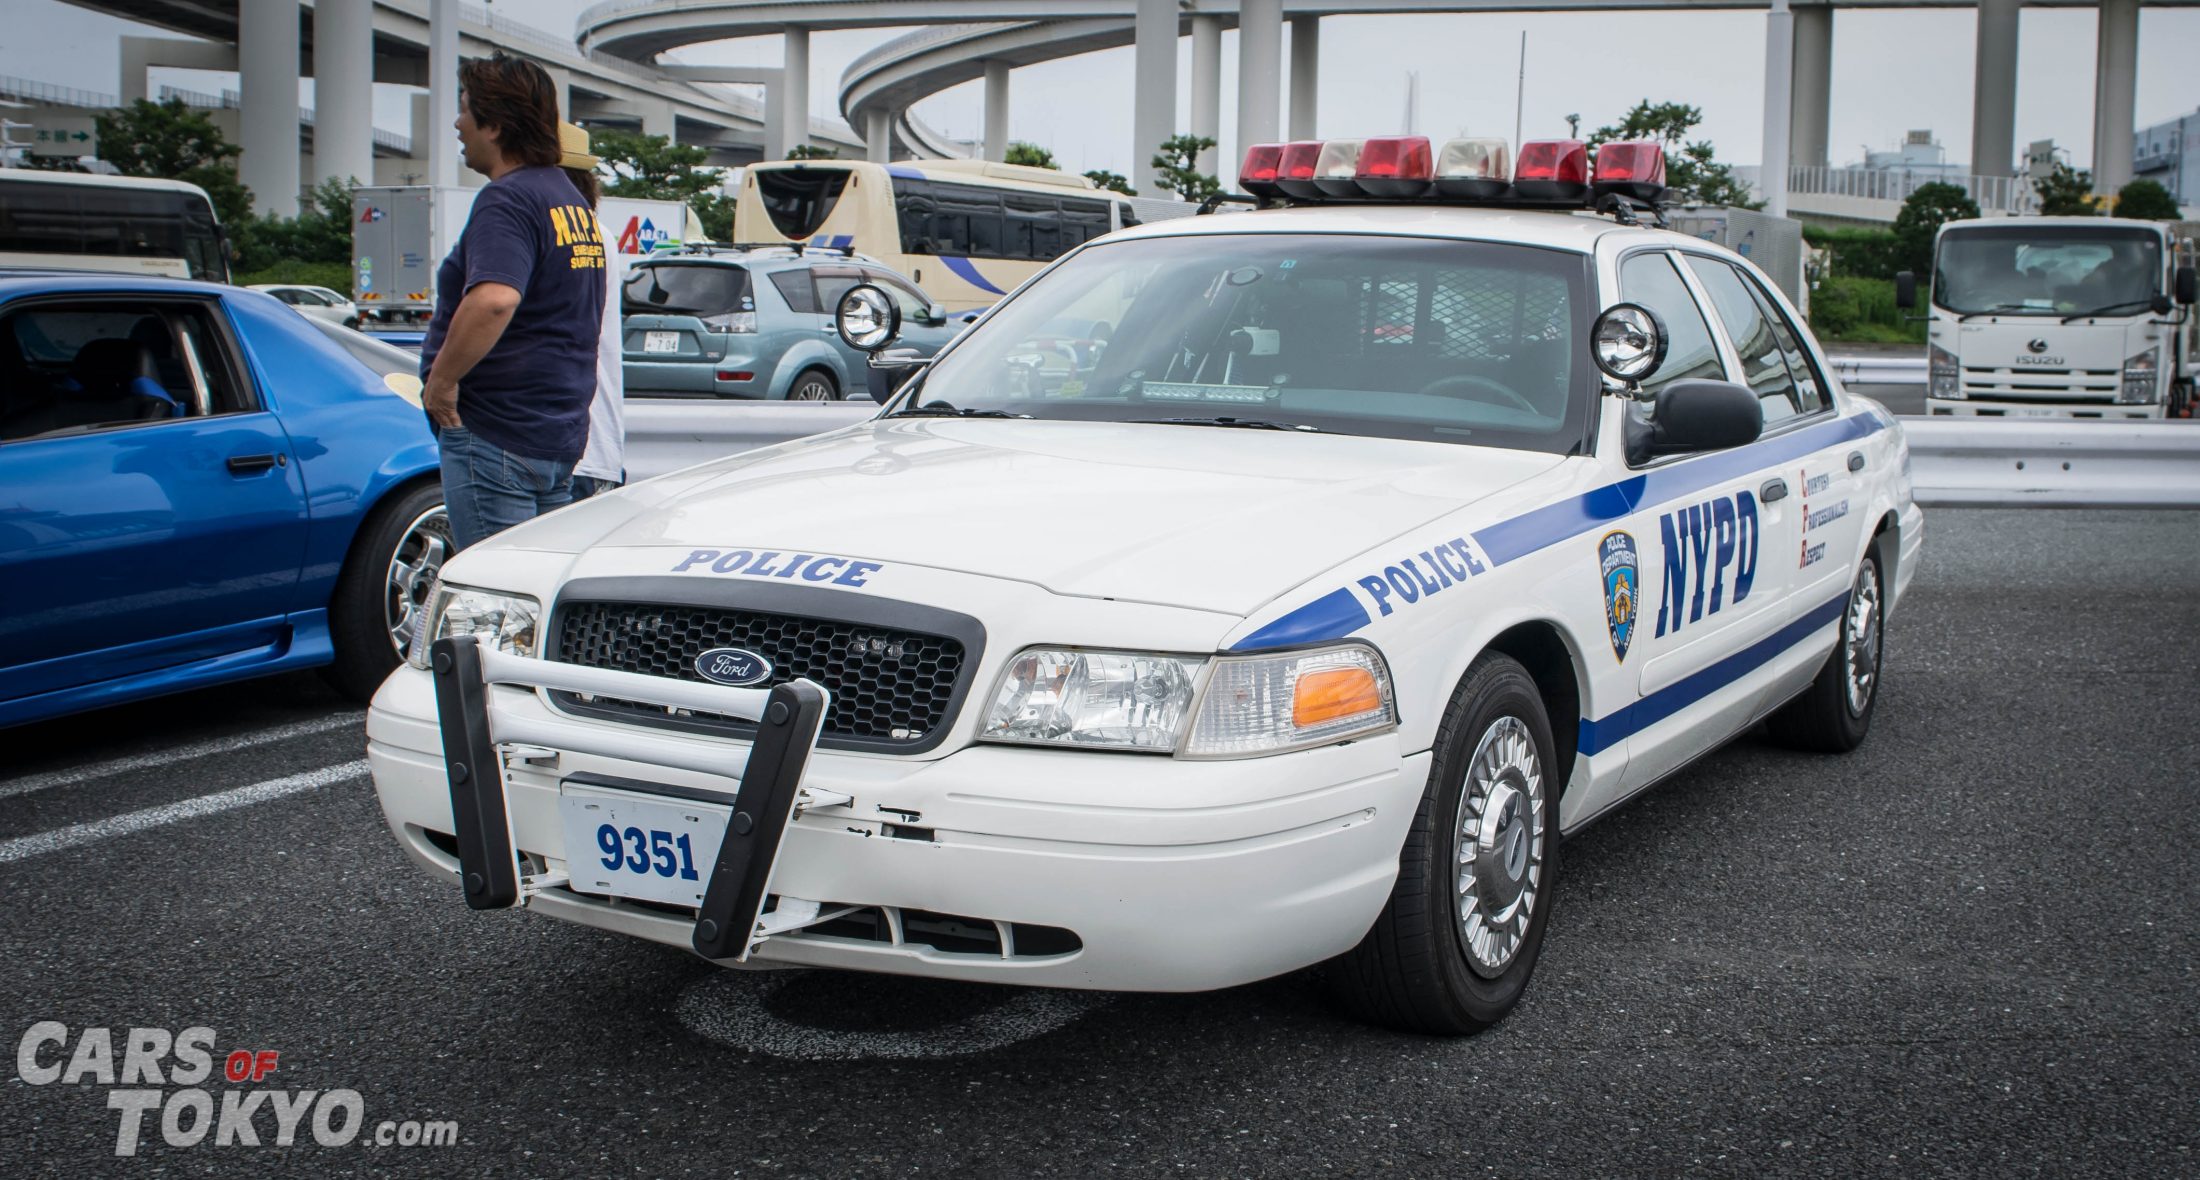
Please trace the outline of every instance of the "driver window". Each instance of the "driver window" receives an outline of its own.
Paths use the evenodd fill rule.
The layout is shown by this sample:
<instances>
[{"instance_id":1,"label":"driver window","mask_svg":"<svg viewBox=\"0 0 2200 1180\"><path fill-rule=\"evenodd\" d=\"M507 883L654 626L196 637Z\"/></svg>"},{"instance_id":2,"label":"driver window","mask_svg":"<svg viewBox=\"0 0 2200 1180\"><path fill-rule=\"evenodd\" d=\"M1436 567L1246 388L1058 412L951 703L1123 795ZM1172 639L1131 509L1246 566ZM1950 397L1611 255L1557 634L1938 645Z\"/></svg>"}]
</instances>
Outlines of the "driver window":
<instances>
[{"instance_id":1,"label":"driver window","mask_svg":"<svg viewBox=\"0 0 2200 1180\"><path fill-rule=\"evenodd\" d=\"M1688 264L1707 291L1743 366L1743 380L1759 397L1766 430L1803 413L1799 393L1770 320L1735 269L1721 260L1689 255Z\"/></svg>"},{"instance_id":2,"label":"driver window","mask_svg":"<svg viewBox=\"0 0 2200 1180\"><path fill-rule=\"evenodd\" d=\"M1664 323L1669 339L1668 352L1658 368L1640 383L1645 394L1654 394L1674 381L1686 379L1723 379L1724 373L1712 334L1699 307L1666 253L1639 253L1621 262L1621 299L1647 307Z\"/></svg>"},{"instance_id":3,"label":"driver window","mask_svg":"<svg viewBox=\"0 0 2200 1180\"><path fill-rule=\"evenodd\" d=\"M42 305L0 317L0 442L87 429L157 423L246 409L203 309L187 304L114 303Z\"/></svg>"},{"instance_id":4,"label":"driver window","mask_svg":"<svg viewBox=\"0 0 2200 1180\"><path fill-rule=\"evenodd\" d=\"M864 279L887 292L896 304L904 322L910 324L921 324L925 323L930 304L923 296L896 279L878 272L866 272Z\"/></svg>"}]
</instances>

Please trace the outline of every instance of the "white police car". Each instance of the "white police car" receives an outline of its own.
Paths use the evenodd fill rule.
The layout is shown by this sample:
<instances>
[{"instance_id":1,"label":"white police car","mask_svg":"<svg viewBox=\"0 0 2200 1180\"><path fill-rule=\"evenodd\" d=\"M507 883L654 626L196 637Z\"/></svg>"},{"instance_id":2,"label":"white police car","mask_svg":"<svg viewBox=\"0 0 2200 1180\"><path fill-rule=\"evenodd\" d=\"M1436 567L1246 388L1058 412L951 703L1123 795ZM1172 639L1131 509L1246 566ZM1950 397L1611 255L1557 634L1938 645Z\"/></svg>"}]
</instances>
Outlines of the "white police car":
<instances>
[{"instance_id":1,"label":"white police car","mask_svg":"<svg viewBox=\"0 0 2200 1180\"><path fill-rule=\"evenodd\" d=\"M1553 907L1558 840L1762 719L1793 744L1838 753L1863 741L1877 694L1883 624L1917 566L1922 535L1901 428L1879 406L1843 392L1795 311L1746 261L1703 241L1642 226L1664 171L1652 145L1604 145L1594 178L1579 142L1528 143L1511 171L1503 142L1390 139L1254 147L1241 180L1263 209L1136 227L1073 251L987 314L870 422L660 477L512 530L446 564L434 611L434 665L400 668L374 702L369 753L386 818L408 853L483 909L515 904L751 966L818 966L1021 984L1129 990L1211 990L1320 963L1346 1006L1380 1023L1435 1032L1471 1032L1502 1018L1527 984ZM892 303L859 287L842 305L842 331L872 350L891 342Z\"/></svg>"}]
</instances>

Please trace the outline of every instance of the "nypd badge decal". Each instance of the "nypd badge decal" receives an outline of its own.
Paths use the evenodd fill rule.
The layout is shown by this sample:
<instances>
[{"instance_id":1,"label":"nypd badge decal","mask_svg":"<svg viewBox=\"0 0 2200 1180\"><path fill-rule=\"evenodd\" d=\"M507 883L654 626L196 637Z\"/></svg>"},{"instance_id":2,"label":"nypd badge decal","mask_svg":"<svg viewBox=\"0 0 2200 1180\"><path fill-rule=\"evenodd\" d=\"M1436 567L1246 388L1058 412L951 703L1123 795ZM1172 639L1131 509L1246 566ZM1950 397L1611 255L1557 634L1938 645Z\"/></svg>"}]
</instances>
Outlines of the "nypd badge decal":
<instances>
[{"instance_id":1,"label":"nypd badge decal","mask_svg":"<svg viewBox=\"0 0 2200 1180\"><path fill-rule=\"evenodd\" d=\"M1630 646L1636 614L1636 595L1639 575L1638 554L1633 537L1625 531L1615 531L1605 535L1599 543L1599 561L1608 626L1616 659L1623 663Z\"/></svg>"}]
</instances>

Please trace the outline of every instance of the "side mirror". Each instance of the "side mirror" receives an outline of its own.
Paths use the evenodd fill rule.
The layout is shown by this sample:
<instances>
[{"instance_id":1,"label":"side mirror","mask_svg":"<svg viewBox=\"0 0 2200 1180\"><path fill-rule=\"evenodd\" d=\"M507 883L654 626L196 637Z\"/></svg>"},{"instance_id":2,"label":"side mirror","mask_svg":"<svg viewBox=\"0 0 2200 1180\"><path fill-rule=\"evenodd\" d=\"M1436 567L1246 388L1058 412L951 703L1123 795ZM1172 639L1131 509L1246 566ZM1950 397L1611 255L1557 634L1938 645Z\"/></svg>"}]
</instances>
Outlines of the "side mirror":
<instances>
[{"instance_id":1,"label":"side mirror","mask_svg":"<svg viewBox=\"0 0 2200 1180\"><path fill-rule=\"evenodd\" d=\"M1917 303L1917 284L1915 272L1901 271L1895 275L1895 303L1897 308L1903 310L1913 309Z\"/></svg>"},{"instance_id":2,"label":"side mirror","mask_svg":"<svg viewBox=\"0 0 2200 1180\"><path fill-rule=\"evenodd\" d=\"M2175 302L2182 305L2191 305L2200 300L2200 278L2193 265L2187 264L2178 266L2174 275L2173 286Z\"/></svg>"},{"instance_id":3,"label":"side mirror","mask_svg":"<svg viewBox=\"0 0 2200 1180\"><path fill-rule=\"evenodd\" d=\"M1606 309L1595 322L1591 335L1593 359L1598 368L1608 376L1631 388L1658 369L1666 355L1670 339L1662 320L1647 307L1631 303L1620 303Z\"/></svg>"},{"instance_id":4,"label":"side mirror","mask_svg":"<svg viewBox=\"0 0 2200 1180\"><path fill-rule=\"evenodd\" d=\"M843 294L836 308L836 328L842 340L850 347L862 352L875 354L883 350L898 337L901 326L901 311L886 291L873 284L858 284Z\"/></svg>"},{"instance_id":5,"label":"side mirror","mask_svg":"<svg viewBox=\"0 0 2200 1180\"><path fill-rule=\"evenodd\" d=\"M927 305L924 322L928 326L944 326L948 321L948 313L944 306L935 303Z\"/></svg>"},{"instance_id":6,"label":"side mirror","mask_svg":"<svg viewBox=\"0 0 2200 1180\"><path fill-rule=\"evenodd\" d=\"M1636 464L1665 455L1692 453L1743 446L1758 440L1763 426L1762 407L1754 391L1738 384L1717 380L1692 379L1673 381L1658 391L1648 424L1639 423L1630 415L1631 430L1627 442L1628 460Z\"/></svg>"}]
</instances>

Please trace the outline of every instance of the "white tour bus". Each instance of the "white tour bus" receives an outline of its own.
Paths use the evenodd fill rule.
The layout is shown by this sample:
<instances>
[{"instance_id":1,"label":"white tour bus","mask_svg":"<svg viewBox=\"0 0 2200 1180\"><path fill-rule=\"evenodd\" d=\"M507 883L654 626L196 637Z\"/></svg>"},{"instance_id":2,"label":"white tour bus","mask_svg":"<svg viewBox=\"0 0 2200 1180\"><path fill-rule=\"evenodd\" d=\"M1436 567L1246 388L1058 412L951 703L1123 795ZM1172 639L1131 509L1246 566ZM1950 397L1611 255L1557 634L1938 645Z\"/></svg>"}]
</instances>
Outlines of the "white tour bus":
<instances>
[{"instance_id":1,"label":"white tour bus","mask_svg":"<svg viewBox=\"0 0 2200 1180\"><path fill-rule=\"evenodd\" d=\"M228 248L207 193L198 186L179 181L16 169L0 170L0 266L40 266L229 281Z\"/></svg>"},{"instance_id":2,"label":"white tour bus","mask_svg":"<svg viewBox=\"0 0 2200 1180\"><path fill-rule=\"evenodd\" d=\"M933 299L955 312L988 307L1050 261L1087 240L1141 221L1125 197L1095 187L1086 178L1049 169L974 160L936 160L885 165L852 161L782 161L749 166L742 181L735 210L734 237L740 243L798 243L854 250L911 277Z\"/></svg>"}]
</instances>

